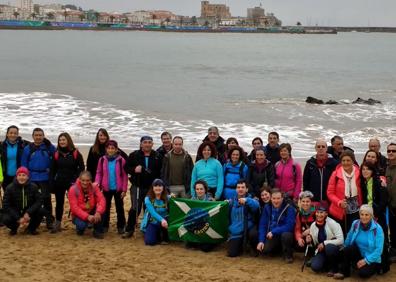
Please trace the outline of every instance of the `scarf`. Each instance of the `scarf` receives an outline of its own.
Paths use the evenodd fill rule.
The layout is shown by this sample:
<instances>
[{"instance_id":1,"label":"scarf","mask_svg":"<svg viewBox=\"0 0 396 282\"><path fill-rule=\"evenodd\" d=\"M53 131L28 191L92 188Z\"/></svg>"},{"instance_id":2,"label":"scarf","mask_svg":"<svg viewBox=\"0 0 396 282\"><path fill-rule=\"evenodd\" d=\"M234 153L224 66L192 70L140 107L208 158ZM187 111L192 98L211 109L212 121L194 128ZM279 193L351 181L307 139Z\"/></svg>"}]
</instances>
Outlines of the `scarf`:
<instances>
[{"instance_id":1,"label":"scarf","mask_svg":"<svg viewBox=\"0 0 396 282\"><path fill-rule=\"evenodd\" d=\"M343 178L345 185L345 194L346 198L356 197L357 195L357 187L354 177L355 179L355 172L354 167L351 174L346 173L344 169L342 167L342 172Z\"/></svg>"},{"instance_id":2,"label":"scarf","mask_svg":"<svg viewBox=\"0 0 396 282\"><path fill-rule=\"evenodd\" d=\"M371 221L367 224L362 224L364 223L360 222L360 229L364 231L366 231L370 230L372 224L372 220L369 220Z\"/></svg>"},{"instance_id":3,"label":"scarf","mask_svg":"<svg viewBox=\"0 0 396 282\"><path fill-rule=\"evenodd\" d=\"M266 168L267 164L267 163L265 160L264 162L260 164L256 163L255 162L255 167L257 172L261 172Z\"/></svg>"},{"instance_id":4,"label":"scarf","mask_svg":"<svg viewBox=\"0 0 396 282\"><path fill-rule=\"evenodd\" d=\"M315 222L316 226L318 229L318 240L319 244L322 243L326 240L327 236L325 230L325 225L326 221L323 221L323 223Z\"/></svg>"},{"instance_id":5,"label":"scarf","mask_svg":"<svg viewBox=\"0 0 396 282\"><path fill-rule=\"evenodd\" d=\"M328 158L327 154L326 157L322 159L318 159L318 158L316 159L318 168L323 168L325 165L328 159Z\"/></svg>"}]
</instances>

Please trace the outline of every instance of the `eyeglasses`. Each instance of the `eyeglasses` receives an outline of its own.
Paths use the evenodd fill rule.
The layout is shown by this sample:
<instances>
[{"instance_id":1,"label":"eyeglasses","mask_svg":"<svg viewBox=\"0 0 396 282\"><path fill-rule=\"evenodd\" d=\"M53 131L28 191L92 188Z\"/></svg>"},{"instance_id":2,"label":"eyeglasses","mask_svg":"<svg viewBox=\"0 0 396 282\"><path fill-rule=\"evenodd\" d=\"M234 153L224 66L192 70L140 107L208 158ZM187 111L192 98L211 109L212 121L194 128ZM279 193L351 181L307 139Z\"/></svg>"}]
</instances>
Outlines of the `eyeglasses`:
<instances>
[{"instance_id":1,"label":"eyeglasses","mask_svg":"<svg viewBox=\"0 0 396 282\"><path fill-rule=\"evenodd\" d=\"M396 153L396 150L387 150L387 153Z\"/></svg>"}]
</instances>

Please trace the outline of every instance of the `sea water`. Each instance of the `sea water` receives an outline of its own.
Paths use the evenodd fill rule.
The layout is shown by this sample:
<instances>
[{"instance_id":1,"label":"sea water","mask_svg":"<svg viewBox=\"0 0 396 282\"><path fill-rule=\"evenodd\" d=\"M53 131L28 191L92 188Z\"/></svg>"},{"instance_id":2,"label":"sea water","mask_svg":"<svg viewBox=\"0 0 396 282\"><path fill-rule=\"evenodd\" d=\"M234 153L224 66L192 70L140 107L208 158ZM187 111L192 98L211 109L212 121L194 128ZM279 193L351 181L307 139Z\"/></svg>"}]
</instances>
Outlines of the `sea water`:
<instances>
[{"instance_id":1,"label":"sea water","mask_svg":"<svg viewBox=\"0 0 396 282\"><path fill-rule=\"evenodd\" d=\"M77 143L92 145L97 128L104 127L124 148L137 149L140 136L147 134L153 135L158 146L160 133L165 130L184 137L187 149L194 153L209 126L217 125L223 138L236 137L244 148L250 151L252 137L261 136L264 140L269 131L279 131L282 142L290 142L296 157L307 157L313 153L314 140L321 136L328 140L335 134L343 136L345 144L362 154L367 148L368 139L375 136L385 143L396 140L396 55L396 35L379 33L342 33L334 35L163 33L158 32L30 31L0 31L0 137L3 138L7 125L16 124L21 128L22 135L28 137L34 127L42 127L53 142L61 131L70 132ZM304 102L307 96L340 101L341 105L309 105ZM372 106L349 104L358 97L378 99L383 103Z\"/></svg>"}]
</instances>

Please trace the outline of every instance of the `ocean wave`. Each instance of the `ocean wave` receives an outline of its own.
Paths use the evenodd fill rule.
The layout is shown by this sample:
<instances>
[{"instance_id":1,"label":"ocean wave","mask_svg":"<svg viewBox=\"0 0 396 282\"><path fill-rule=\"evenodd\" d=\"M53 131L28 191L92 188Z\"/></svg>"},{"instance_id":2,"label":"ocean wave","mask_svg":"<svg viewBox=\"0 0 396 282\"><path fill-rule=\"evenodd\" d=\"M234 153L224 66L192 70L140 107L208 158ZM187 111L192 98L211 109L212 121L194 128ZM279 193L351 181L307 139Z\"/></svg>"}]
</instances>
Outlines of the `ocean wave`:
<instances>
[{"instance_id":1,"label":"ocean wave","mask_svg":"<svg viewBox=\"0 0 396 282\"><path fill-rule=\"evenodd\" d=\"M281 142L288 142L292 144L294 157L307 157L313 153L314 140L321 137L327 140L337 134L345 137L346 144L353 146L359 152L364 152L367 147L367 141L375 135L383 140L389 140L396 135L396 128L379 122L381 120L387 120L396 117L396 112L393 105L385 105L370 107L353 107L358 110L342 112L333 107L320 108L325 117L319 118L311 110L307 116L308 109L296 110L287 117L293 120L283 119L276 124L256 123L215 123L210 120L166 120L154 115L150 115L139 110L120 107L115 105L83 100L67 95L38 92L31 93L0 93L1 102L0 107L0 135L4 137L4 131L7 126L14 124L20 127L22 135L29 139L33 128L42 127L48 136L54 143L59 133L63 131L69 132L78 144L92 144L97 130L102 127L108 129L111 137L119 141L121 146L128 149L137 149L140 136L148 134L154 136L156 145L161 143L159 137L162 131L167 130L174 134L184 136L186 148L191 152L195 152L199 144L206 134L207 128L214 125L218 126L223 137L227 138L232 136L237 138L246 151L250 151L252 138L259 136L265 139L268 132L273 131L279 132L281 136ZM372 124L350 127L346 126L336 128L328 125L324 120L332 120L343 122L347 119L366 122L374 118L378 120L378 126L372 126ZM296 103L297 99L279 99L283 103ZM295 120L301 120L301 122L291 124Z\"/></svg>"}]
</instances>

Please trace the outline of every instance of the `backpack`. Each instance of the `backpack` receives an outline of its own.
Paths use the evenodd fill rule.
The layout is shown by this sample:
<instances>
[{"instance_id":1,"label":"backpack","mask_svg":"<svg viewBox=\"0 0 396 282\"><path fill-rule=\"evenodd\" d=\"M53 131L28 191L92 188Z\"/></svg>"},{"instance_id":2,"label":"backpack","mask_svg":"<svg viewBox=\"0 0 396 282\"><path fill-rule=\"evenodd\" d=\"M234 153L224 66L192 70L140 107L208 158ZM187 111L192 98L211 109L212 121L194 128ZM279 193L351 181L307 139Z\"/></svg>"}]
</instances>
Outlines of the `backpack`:
<instances>
[{"instance_id":1,"label":"backpack","mask_svg":"<svg viewBox=\"0 0 396 282\"><path fill-rule=\"evenodd\" d=\"M33 144L35 143L31 143L27 146L29 146L29 153L27 162L29 163L31 159L31 158L38 150L42 152L43 155L45 152L51 161L52 157L52 156L50 143L44 142L45 146L45 150L40 150L41 146L42 145L38 146L38 147Z\"/></svg>"},{"instance_id":2,"label":"backpack","mask_svg":"<svg viewBox=\"0 0 396 282\"><path fill-rule=\"evenodd\" d=\"M244 169L245 165L242 161L240 162L239 173L240 179L244 179L243 171ZM224 173L224 177L226 176L229 170L229 168L227 165Z\"/></svg>"},{"instance_id":3,"label":"backpack","mask_svg":"<svg viewBox=\"0 0 396 282\"><path fill-rule=\"evenodd\" d=\"M74 151L73 149L72 155L74 160L76 161L78 158L78 151L76 148ZM53 157L55 161L58 161L59 159L59 151L57 151L59 150L55 151L54 156L55 157Z\"/></svg>"}]
</instances>

